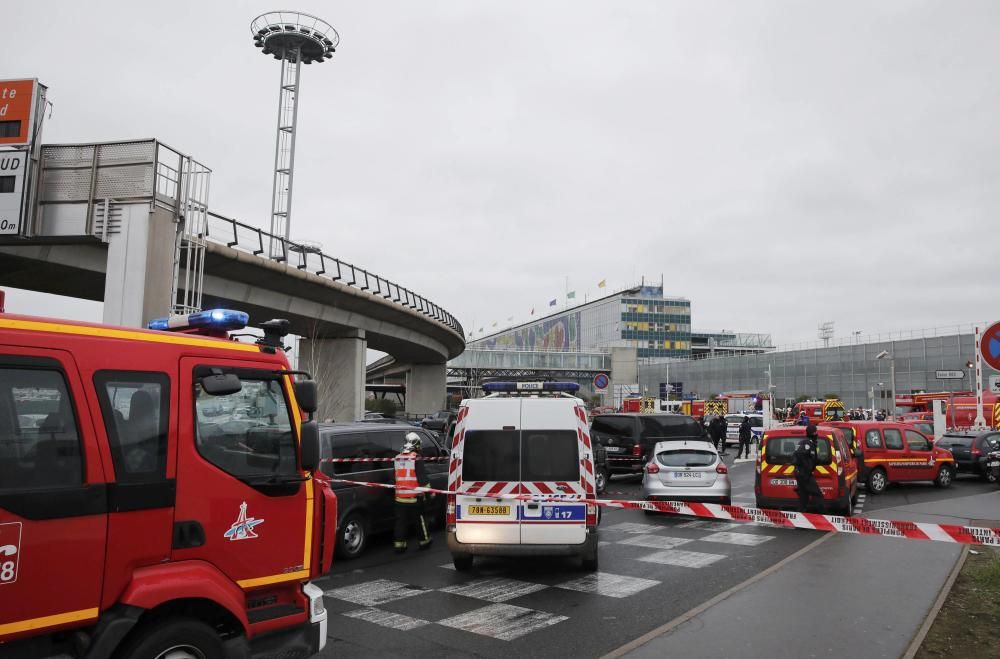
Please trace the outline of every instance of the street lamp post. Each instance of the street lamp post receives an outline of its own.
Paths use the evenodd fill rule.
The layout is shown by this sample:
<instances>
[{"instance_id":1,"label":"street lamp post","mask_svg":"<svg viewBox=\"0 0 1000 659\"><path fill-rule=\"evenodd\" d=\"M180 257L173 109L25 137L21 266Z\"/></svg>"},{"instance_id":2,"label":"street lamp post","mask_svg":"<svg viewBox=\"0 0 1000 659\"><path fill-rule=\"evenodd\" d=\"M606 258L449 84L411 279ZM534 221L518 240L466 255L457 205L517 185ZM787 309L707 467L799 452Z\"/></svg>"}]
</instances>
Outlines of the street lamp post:
<instances>
[{"instance_id":1,"label":"street lamp post","mask_svg":"<svg viewBox=\"0 0 1000 659\"><path fill-rule=\"evenodd\" d=\"M966 368L969 373L969 378L970 392L975 393L974 377L975 369L975 365L972 360L968 360L965 364Z\"/></svg>"},{"instance_id":2,"label":"street lamp post","mask_svg":"<svg viewBox=\"0 0 1000 659\"><path fill-rule=\"evenodd\" d=\"M891 420L895 421L896 405L895 407L896 395L894 357L887 350L883 350L874 358L877 360L888 358L890 365L890 377L892 402L890 410L890 414Z\"/></svg>"}]
</instances>

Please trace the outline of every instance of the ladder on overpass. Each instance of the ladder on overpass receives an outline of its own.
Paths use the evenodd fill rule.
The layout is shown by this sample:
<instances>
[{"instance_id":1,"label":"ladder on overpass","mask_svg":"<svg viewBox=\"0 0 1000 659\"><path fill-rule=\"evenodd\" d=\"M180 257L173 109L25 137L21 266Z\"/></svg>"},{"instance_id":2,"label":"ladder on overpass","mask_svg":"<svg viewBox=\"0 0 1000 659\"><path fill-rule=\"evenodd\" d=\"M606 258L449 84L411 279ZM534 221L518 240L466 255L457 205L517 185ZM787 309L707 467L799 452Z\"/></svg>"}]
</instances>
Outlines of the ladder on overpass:
<instances>
[{"instance_id":1,"label":"ladder on overpass","mask_svg":"<svg viewBox=\"0 0 1000 659\"><path fill-rule=\"evenodd\" d=\"M176 193L174 208L174 221L177 227L174 249L171 309L171 314L185 314L201 311L204 276L205 246L211 170L188 156L177 153L179 157L174 172L176 176ZM170 176L170 172L161 172L157 174Z\"/></svg>"}]
</instances>

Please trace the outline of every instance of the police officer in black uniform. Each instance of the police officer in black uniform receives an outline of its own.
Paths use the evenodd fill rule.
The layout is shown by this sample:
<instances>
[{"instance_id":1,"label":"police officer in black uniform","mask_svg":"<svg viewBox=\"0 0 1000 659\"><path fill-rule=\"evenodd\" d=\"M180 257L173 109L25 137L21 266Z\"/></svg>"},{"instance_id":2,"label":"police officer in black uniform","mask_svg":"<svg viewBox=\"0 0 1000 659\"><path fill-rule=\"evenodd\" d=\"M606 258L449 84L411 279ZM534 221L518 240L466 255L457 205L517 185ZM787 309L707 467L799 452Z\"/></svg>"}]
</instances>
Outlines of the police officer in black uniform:
<instances>
[{"instance_id":1,"label":"police officer in black uniform","mask_svg":"<svg viewBox=\"0 0 1000 659\"><path fill-rule=\"evenodd\" d=\"M822 504L823 498L822 493L815 479L814 470L817 463L817 427L813 424L809 424L806 429L806 435L798 444L794 452L795 473L797 484L796 490L800 501L800 508L802 512L815 512L810 509L814 500L818 500L818 505Z\"/></svg>"}]
</instances>

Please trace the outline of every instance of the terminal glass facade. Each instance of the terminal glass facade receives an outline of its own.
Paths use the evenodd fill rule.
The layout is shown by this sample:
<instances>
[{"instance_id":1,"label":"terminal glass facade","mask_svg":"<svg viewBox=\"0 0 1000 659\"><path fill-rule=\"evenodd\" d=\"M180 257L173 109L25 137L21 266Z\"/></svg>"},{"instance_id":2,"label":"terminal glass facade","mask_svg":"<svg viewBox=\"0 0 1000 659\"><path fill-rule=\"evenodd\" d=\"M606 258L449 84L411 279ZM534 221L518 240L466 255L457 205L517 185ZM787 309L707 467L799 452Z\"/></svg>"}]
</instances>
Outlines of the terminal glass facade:
<instances>
[{"instance_id":1,"label":"terminal glass facade","mask_svg":"<svg viewBox=\"0 0 1000 659\"><path fill-rule=\"evenodd\" d=\"M605 351L613 347L635 347L639 358L688 358L691 354L691 312L690 301L682 298L664 298L662 286L640 286L563 311L535 322L526 324L480 339L468 342L469 348L518 350Z\"/></svg>"}]
</instances>

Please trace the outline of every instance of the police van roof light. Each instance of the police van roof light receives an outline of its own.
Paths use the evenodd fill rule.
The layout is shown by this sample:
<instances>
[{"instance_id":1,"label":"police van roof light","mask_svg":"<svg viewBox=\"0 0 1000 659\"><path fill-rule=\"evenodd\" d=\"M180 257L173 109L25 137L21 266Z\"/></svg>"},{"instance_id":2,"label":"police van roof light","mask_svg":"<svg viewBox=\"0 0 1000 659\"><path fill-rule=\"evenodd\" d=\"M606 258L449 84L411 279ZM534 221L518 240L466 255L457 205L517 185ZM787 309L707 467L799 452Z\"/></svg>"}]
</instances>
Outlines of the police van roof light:
<instances>
[{"instance_id":1,"label":"police van roof light","mask_svg":"<svg viewBox=\"0 0 1000 659\"><path fill-rule=\"evenodd\" d=\"M249 315L245 312L223 309L214 309L188 314L171 316L150 321L147 325L148 329L167 331L205 330L218 332L238 330L246 327L249 321Z\"/></svg>"},{"instance_id":2,"label":"police van roof light","mask_svg":"<svg viewBox=\"0 0 1000 659\"><path fill-rule=\"evenodd\" d=\"M481 385L484 392L491 393L526 392L530 391L575 393L579 391L580 385L573 382L492 382Z\"/></svg>"}]
</instances>

